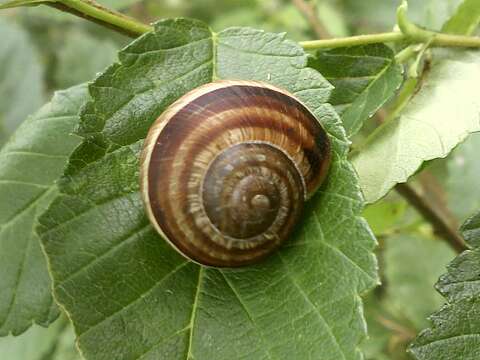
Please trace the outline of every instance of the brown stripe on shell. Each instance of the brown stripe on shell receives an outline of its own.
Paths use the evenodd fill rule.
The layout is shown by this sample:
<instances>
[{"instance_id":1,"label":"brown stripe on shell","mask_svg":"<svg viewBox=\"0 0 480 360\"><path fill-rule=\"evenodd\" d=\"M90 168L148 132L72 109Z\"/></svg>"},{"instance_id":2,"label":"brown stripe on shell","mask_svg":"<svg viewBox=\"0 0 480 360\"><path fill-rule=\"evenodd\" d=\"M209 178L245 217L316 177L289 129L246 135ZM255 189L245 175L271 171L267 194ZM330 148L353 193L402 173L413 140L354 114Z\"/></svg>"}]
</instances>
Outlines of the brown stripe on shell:
<instances>
[{"instance_id":1,"label":"brown stripe on shell","mask_svg":"<svg viewBox=\"0 0 480 360\"><path fill-rule=\"evenodd\" d=\"M313 194L323 180L329 161L330 152L328 137L314 116L296 99L283 93L266 88L236 85L225 88L221 88L203 95L188 103L181 109L181 113L175 114L164 130L169 134L164 136L172 149L178 148L180 142L187 144L185 139L190 133L195 133L195 139L189 143L196 145L195 151L205 143L209 138L233 128L246 129L250 127L258 127L272 130L276 128L283 139L290 138L284 143L275 143L282 148L291 142L296 143L301 148L302 152L298 152L296 148L285 147L290 156L294 158L302 171L307 187L309 195ZM215 126L205 121L215 118L219 120ZM231 117L237 118L236 122L226 120ZM304 156L305 164L300 161L299 156ZM205 141L194 141L197 139L205 139ZM203 127L205 131L200 134ZM270 139L260 139L266 141Z\"/></svg>"},{"instance_id":2,"label":"brown stripe on shell","mask_svg":"<svg viewBox=\"0 0 480 360\"><path fill-rule=\"evenodd\" d=\"M212 223L199 203L199 190L204 176L213 160L227 147L244 142L268 143L277 148L281 148L287 161L293 160L293 166L301 172L306 180L309 194L317 188L324 178L330 159L330 151L328 137L313 115L299 102L286 92L268 85L254 82L227 82L223 81L206 85L187 94L169 108L153 125L146 140L142 163L142 190L148 214L157 230L173 244L181 253L202 264L216 266L238 266L254 262L270 253L290 233L297 218L303 202L300 197L299 205L292 208L286 221L286 227L280 229L277 238L260 241L258 236L250 242L243 242L228 236L218 234L218 230ZM288 194L296 191L303 194L303 186L296 184L297 189L292 189L291 174L279 176Z\"/></svg>"},{"instance_id":3,"label":"brown stripe on shell","mask_svg":"<svg viewBox=\"0 0 480 360\"><path fill-rule=\"evenodd\" d=\"M226 236L216 236L215 229L202 211L204 211L199 205L195 214L188 208L182 209L183 205L189 207L193 203L199 204L202 200L195 191L184 201L174 197L180 193L163 196L158 208L166 211L163 215L159 212L156 213L160 226L165 230L167 237L176 239L176 246L189 256L201 263L219 266L237 266L249 263L266 255L279 245L282 239L287 237L299 215L303 204L302 197L301 180L297 179L293 187L288 181L283 181L285 190L288 198L295 202L295 206L289 206L285 217L287 221L285 225L272 234L273 228L256 238L250 238L245 241L230 238ZM276 177L282 179L286 170L277 165L276 170ZM267 233L271 233L272 239L260 238ZM200 217L206 220L201 225L196 222ZM290 183L294 182L293 177L299 174L295 171L294 175L290 175ZM236 241L245 246L236 246ZM164 192L170 192L170 189L163 189ZM266 144L253 144L257 146ZM193 196L198 197L194 201ZM249 144L240 144L244 146Z\"/></svg>"}]
</instances>

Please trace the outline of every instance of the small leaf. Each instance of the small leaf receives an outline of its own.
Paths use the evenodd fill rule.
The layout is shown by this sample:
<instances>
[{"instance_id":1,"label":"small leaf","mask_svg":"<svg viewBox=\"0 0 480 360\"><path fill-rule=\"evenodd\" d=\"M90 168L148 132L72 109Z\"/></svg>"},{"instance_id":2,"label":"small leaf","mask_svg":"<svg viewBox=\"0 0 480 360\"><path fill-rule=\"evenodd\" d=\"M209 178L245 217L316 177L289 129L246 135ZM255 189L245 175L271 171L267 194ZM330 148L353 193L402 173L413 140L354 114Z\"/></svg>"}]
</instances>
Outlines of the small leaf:
<instances>
[{"instance_id":1,"label":"small leaf","mask_svg":"<svg viewBox=\"0 0 480 360\"><path fill-rule=\"evenodd\" d=\"M336 49L317 53L316 59L311 62L311 66L317 70L331 82L335 87L329 102L333 105L341 116L348 135L352 136L359 131L365 121L392 97L403 81L402 67L395 63L393 50L382 44L371 45Z\"/></svg>"},{"instance_id":2,"label":"small leaf","mask_svg":"<svg viewBox=\"0 0 480 360\"><path fill-rule=\"evenodd\" d=\"M23 123L0 153L0 274L0 335L4 336L10 333L17 335L26 330L33 322L46 326L58 316L58 311L51 295L51 284L43 254L41 250L39 240L33 230L36 224L36 218L48 205L57 192L55 182L62 173L67 161L68 156L79 141L78 137L70 135L78 121L77 114L80 106L86 99L86 88L83 86L56 93L52 101Z\"/></svg>"},{"instance_id":3,"label":"small leaf","mask_svg":"<svg viewBox=\"0 0 480 360\"><path fill-rule=\"evenodd\" d=\"M455 14L444 25L441 32L464 35L471 35L477 27L480 22L480 0L464 0L459 6Z\"/></svg>"},{"instance_id":4,"label":"small leaf","mask_svg":"<svg viewBox=\"0 0 480 360\"><path fill-rule=\"evenodd\" d=\"M436 53L442 60L435 61L430 72L425 76L422 87L405 108L400 118L387 122L368 138L366 144L353 155L352 160L360 178L361 187L368 203L372 203L384 196L395 184L404 182L419 169L423 162L434 159L446 157L454 147L466 139L469 134L480 130L480 101L476 89L480 80L480 56L479 52L460 51Z\"/></svg>"},{"instance_id":5,"label":"small leaf","mask_svg":"<svg viewBox=\"0 0 480 360\"><path fill-rule=\"evenodd\" d=\"M90 86L92 101L85 107L79 131L86 139L72 158L73 162L60 186L62 192L42 217L39 230L50 264L56 298L65 308L74 324L79 346L86 358L117 359L294 359L352 360L361 358L357 345L366 334L359 295L377 284L376 265L372 250L375 242L365 222L358 216L362 209L362 200L353 170L346 159L348 143L338 118L327 101L331 87L319 73L307 66L307 56L301 47L279 35L246 28L231 28L214 35L205 24L193 20L180 19L158 22L153 33L146 34L120 52L120 62L113 65ZM247 79L269 81L294 93L313 111L330 132L334 150L334 159L328 182L309 204L304 223L289 244L260 264L240 269L218 269L201 267L184 259L156 234L146 218L139 191L138 176L140 149L149 126L170 104L189 90L218 78L227 79Z\"/></svg>"},{"instance_id":6,"label":"small leaf","mask_svg":"<svg viewBox=\"0 0 480 360\"><path fill-rule=\"evenodd\" d=\"M462 227L463 234L467 243L474 249L466 251L460 255L448 266L446 274L441 277L436 286L438 291L446 298L447 302L442 309L431 316L432 327L421 332L409 350L417 360L432 360L453 359L472 360L477 359L480 352L480 263L480 213L466 222Z\"/></svg>"},{"instance_id":7,"label":"small leaf","mask_svg":"<svg viewBox=\"0 0 480 360\"><path fill-rule=\"evenodd\" d=\"M36 325L20 336L16 337L11 336L0 338L0 354L2 354L2 359L9 360L81 360L80 356L76 350L74 344L74 336L72 328L66 319L63 317L47 329L41 327Z\"/></svg>"},{"instance_id":8,"label":"small leaf","mask_svg":"<svg viewBox=\"0 0 480 360\"><path fill-rule=\"evenodd\" d=\"M2 135L6 139L28 115L37 110L43 103L43 70L38 56L26 32L21 28L15 24L0 18L0 31L1 37L0 48L0 125L2 129Z\"/></svg>"}]
</instances>

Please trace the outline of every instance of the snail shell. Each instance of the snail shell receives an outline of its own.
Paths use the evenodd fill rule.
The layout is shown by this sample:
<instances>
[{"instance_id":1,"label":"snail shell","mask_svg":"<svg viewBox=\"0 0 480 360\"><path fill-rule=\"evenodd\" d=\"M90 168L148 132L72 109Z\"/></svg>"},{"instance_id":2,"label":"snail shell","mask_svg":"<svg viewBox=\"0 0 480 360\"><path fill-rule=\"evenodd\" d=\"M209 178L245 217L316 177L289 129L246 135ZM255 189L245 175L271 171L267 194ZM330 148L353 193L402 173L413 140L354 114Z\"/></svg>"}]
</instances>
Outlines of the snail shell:
<instances>
[{"instance_id":1,"label":"snail shell","mask_svg":"<svg viewBox=\"0 0 480 360\"><path fill-rule=\"evenodd\" d=\"M155 122L150 129L142 152L141 181L142 195L149 218L156 229L172 246L189 259L204 265L220 267L235 267L257 262L278 247L291 233L300 216L304 203L322 183L329 168L331 153L328 135L314 116L300 101L286 91L264 83L249 81L217 81L192 90L169 107Z\"/></svg>"}]
</instances>

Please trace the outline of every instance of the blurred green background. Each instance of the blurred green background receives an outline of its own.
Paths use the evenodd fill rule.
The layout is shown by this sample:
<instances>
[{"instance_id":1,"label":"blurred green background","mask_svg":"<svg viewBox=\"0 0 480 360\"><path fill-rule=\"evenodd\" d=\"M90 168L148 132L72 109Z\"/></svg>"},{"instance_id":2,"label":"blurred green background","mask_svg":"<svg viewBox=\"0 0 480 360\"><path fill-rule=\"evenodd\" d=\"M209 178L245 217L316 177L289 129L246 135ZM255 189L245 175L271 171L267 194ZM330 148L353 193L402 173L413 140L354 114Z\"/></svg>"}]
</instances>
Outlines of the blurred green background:
<instances>
[{"instance_id":1,"label":"blurred green background","mask_svg":"<svg viewBox=\"0 0 480 360\"><path fill-rule=\"evenodd\" d=\"M0 13L0 144L6 140L23 120L51 98L53 91L91 80L116 59L116 52L131 40L111 31L48 7L10 9ZM398 195L392 194L379 203L366 209L365 214L379 240L378 255L383 284L372 293L365 296L366 304L365 312L371 337L363 346L367 360L408 359L405 348L420 330L428 326L427 316L440 307L443 301L432 287L455 253L434 235L430 227ZM215 31L232 26L250 26L274 32L286 32L288 37L294 40L305 40L318 38L294 1L282 0L144 0L104 0L99 2L143 21L152 22L157 19L182 16L205 20ZM414 184L424 195L431 198L456 226L472 213L480 208L480 190L477 185L480 174L480 165L474 161L480 151L480 135L474 135L456 149L449 158L431 163L427 170L416 177ZM313 3L320 22L329 36L342 36L393 30L397 0L318 0ZM0 338L0 358L8 360L77 359L73 344L73 333L64 317L47 330L36 326L18 338ZM423 26L438 30L454 10L461 0L410 0L410 17ZM51 336L59 339L52 345Z\"/></svg>"}]
</instances>

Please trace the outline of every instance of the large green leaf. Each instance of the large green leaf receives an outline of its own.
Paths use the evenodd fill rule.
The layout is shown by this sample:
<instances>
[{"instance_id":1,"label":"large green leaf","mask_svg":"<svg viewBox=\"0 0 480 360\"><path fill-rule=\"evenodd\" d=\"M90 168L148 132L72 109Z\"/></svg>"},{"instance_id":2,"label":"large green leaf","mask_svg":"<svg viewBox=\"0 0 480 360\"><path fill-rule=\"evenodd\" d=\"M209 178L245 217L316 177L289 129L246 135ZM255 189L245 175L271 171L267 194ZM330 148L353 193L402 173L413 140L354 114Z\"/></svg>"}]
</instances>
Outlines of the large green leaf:
<instances>
[{"instance_id":1,"label":"large green leaf","mask_svg":"<svg viewBox=\"0 0 480 360\"><path fill-rule=\"evenodd\" d=\"M57 317L58 311L51 295L51 283L38 238L34 231L37 216L47 207L57 191L55 182L62 173L70 153L79 144L79 138L70 134L78 121L77 114L81 105L87 98L86 86L72 88L56 94L52 101L23 123L0 152L0 322L0 335L11 333L17 335L26 330L33 322L46 326Z\"/></svg>"},{"instance_id":2,"label":"large green leaf","mask_svg":"<svg viewBox=\"0 0 480 360\"><path fill-rule=\"evenodd\" d=\"M462 229L466 242L474 249L466 251L457 257L448 267L448 272L440 278L436 286L437 290L446 298L447 304L431 316L432 327L421 332L410 349L415 358L421 360L448 360L452 359L473 360L477 359L480 352L480 282L479 278L480 270L480 213L470 219L463 225Z\"/></svg>"},{"instance_id":3,"label":"large green leaf","mask_svg":"<svg viewBox=\"0 0 480 360\"><path fill-rule=\"evenodd\" d=\"M203 23L182 19L158 22L154 31L138 39L120 53L120 63L113 65L89 87L92 99L83 112L80 132L86 139L72 159L73 163L60 186L62 193L43 216L38 230L48 256L56 298L68 312L74 324L79 346L87 359L304 359L345 360L362 358L357 346L365 334L360 295L377 283L376 264L372 251L375 241L366 223L359 216L362 200L354 171L347 161L348 141L331 106L325 103L332 87L319 73L307 66L307 56L299 46L280 35L244 28L233 28L214 34ZM240 269L218 269L201 267L184 259L157 235L146 219L139 193L138 172L141 144L150 124L172 102L189 90L218 78L251 79L269 81L294 93L316 114L330 133L334 151L333 162L328 181L311 201L304 222L289 243L261 264Z\"/></svg>"},{"instance_id":4,"label":"large green leaf","mask_svg":"<svg viewBox=\"0 0 480 360\"><path fill-rule=\"evenodd\" d=\"M21 122L30 114L38 109L43 104L43 83L42 81L43 73L39 58L27 35L20 27L15 24L0 18L0 93L0 126L4 134L4 138L11 134ZM0 144L4 141L0 137Z\"/></svg>"},{"instance_id":5,"label":"large green leaf","mask_svg":"<svg viewBox=\"0 0 480 360\"><path fill-rule=\"evenodd\" d=\"M405 108L400 118L386 123L371 135L364 146L353 156L353 163L359 175L361 187L368 202L375 202L386 194L395 184L404 182L419 169L423 162L447 156L454 147L464 140L472 132L480 131L480 99L477 95L477 88L480 81L480 52L459 51L459 52L440 52L436 54L439 59L433 63L431 71L424 77L422 87Z\"/></svg>"},{"instance_id":6,"label":"large green leaf","mask_svg":"<svg viewBox=\"0 0 480 360\"><path fill-rule=\"evenodd\" d=\"M372 116L382 105L392 97L403 81L402 67L396 64L393 51L385 45L381 44L336 49L328 51L319 52L316 57L311 63L312 67L316 69L332 83L335 87L329 102L334 105L341 116L344 126L349 136L354 135L362 126L365 120Z\"/></svg>"}]
</instances>

